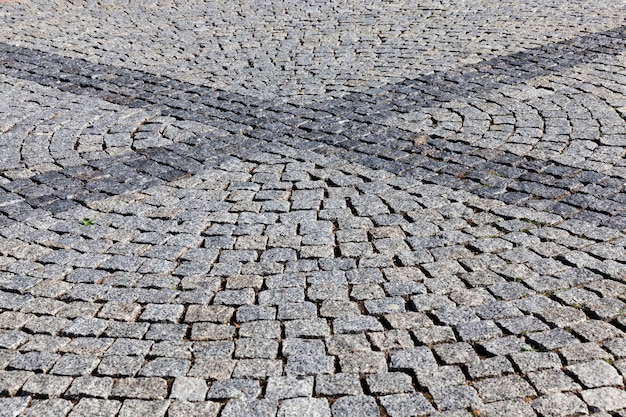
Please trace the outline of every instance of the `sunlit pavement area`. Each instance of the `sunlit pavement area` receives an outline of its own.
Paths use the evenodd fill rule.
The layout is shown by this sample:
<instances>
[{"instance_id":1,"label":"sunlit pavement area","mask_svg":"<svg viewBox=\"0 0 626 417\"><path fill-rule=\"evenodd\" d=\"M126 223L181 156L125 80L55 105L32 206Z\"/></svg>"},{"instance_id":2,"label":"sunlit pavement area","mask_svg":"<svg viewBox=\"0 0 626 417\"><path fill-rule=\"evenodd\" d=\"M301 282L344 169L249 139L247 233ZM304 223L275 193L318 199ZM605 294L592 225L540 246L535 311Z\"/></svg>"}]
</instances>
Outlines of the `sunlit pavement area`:
<instances>
[{"instance_id":1,"label":"sunlit pavement area","mask_svg":"<svg viewBox=\"0 0 626 417\"><path fill-rule=\"evenodd\" d=\"M282 1L0 0L0 416L419 417L507 417L626 416L626 192L626 3L619 1L416 1L328 0Z\"/></svg>"}]
</instances>

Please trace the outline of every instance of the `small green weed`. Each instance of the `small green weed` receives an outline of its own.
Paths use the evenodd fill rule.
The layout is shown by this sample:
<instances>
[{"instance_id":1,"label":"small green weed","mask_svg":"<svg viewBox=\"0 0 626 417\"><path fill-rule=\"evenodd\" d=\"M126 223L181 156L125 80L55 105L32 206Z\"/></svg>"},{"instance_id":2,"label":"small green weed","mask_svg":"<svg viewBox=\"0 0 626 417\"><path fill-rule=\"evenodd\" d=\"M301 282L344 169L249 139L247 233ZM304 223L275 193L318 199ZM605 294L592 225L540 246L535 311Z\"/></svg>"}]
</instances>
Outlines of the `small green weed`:
<instances>
[{"instance_id":1,"label":"small green weed","mask_svg":"<svg viewBox=\"0 0 626 417\"><path fill-rule=\"evenodd\" d=\"M90 226L95 224L95 223L92 219L84 217L81 221L80 221L83 226Z\"/></svg>"}]
</instances>

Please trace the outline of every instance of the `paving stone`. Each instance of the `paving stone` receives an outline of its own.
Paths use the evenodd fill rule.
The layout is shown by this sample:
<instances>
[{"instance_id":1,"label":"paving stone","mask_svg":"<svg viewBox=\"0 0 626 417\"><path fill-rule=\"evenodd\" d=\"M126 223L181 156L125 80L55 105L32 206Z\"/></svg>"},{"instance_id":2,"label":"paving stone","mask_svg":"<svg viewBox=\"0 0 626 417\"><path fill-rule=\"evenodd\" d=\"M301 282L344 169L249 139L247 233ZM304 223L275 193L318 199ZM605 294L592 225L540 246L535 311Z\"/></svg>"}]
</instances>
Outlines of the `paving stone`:
<instances>
[{"instance_id":1,"label":"paving stone","mask_svg":"<svg viewBox=\"0 0 626 417\"><path fill-rule=\"evenodd\" d=\"M103 355L113 342L113 340L108 338L79 337L81 338L75 338L61 349L62 351L79 355L91 355L98 356Z\"/></svg>"},{"instance_id":2,"label":"paving stone","mask_svg":"<svg viewBox=\"0 0 626 417\"><path fill-rule=\"evenodd\" d=\"M133 376L137 374L144 364L144 357L132 356L113 355L103 358L98 367L98 374L115 377Z\"/></svg>"},{"instance_id":3,"label":"paving stone","mask_svg":"<svg viewBox=\"0 0 626 417\"><path fill-rule=\"evenodd\" d=\"M128 399L124 401L118 415L121 416L126 416L145 415L147 414L161 417L165 416L167 410L170 404L169 400L152 401Z\"/></svg>"},{"instance_id":4,"label":"paving stone","mask_svg":"<svg viewBox=\"0 0 626 417\"><path fill-rule=\"evenodd\" d=\"M15 369L32 371L43 372L48 372L61 357L61 355L48 353L49 352L28 352L14 358L8 365L9 369Z\"/></svg>"},{"instance_id":5,"label":"paving stone","mask_svg":"<svg viewBox=\"0 0 626 417\"><path fill-rule=\"evenodd\" d=\"M495 301L477 305L474 310L479 317L483 319L491 320L495 320L522 316L522 313L513 305ZM475 294L467 294L474 299Z\"/></svg>"},{"instance_id":6,"label":"paving stone","mask_svg":"<svg viewBox=\"0 0 626 417\"><path fill-rule=\"evenodd\" d=\"M241 338L236 341L235 357L240 358L249 358L272 359L276 358L278 351L278 342L268 339L246 338Z\"/></svg>"},{"instance_id":7,"label":"paving stone","mask_svg":"<svg viewBox=\"0 0 626 417\"><path fill-rule=\"evenodd\" d=\"M139 318L139 320L151 322L165 322L176 323L183 313L184 307L180 305L156 304L147 304L144 309Z\"/></svg>"},{"instance_id":8,"label":"paving stone","mask_svg":"<svg viewBox=\"0 0 626 417\"><path fill-rule=\"evenodd\" d=\"M603 346L614 356L618 358L623 358L626 353L626 338L617 338L606 341Z\"/></svg>"},{"instance_id":9,"label":"paving stone","mask_svg":"<svg viewBox=\"0 0 626 417\"><path fill-rule=\"evenodd\" d=\"M513 373L514 371L513 367L507 358L499 356L487 358L480 361L474 362L467 365L467 370L471 378L474 379L486 377L490 377Z\"/></svg>"},{"instance_id":10,"label":"paving stone","mask_svg":"<svg viewBox=\"0 0 626 417\"><path fill-rule=\"evenodd\" d=\"M527 339L545 349L550 350L570 345L574 343L579 343L578 339L564 330L557 328L542 332L531 333L526 336Z\"/></svg>"},{"instance_id":11,"label":"paving stone","mask_svg":"<svg viewBox=\"0 0 626 417\"><path fill-rule=\"evenodd\" d=\"M144 338L148 340L167 340L176 341L182 339L185 335L187 331L187 325L171 324L163 324L155 323L150 325L149 330L145 333ZM201 333L205 329L201 328L197 331ZM193 326L192 328L192 334L193 332Z\"/></svg>"},{"instance_id":12,"label":"paving stone","mask_svg":"<svg viewBox=\"0 0 626 417\"><path fill-rule=\"evenodd\" d=\"M252 306L242 306L237 309L236 314L236 318L238 322L242 322L262 320L272 320L276 319L276 307ZM283 319L279 313L278 319ZM230 318L223 321L224 322L230 321ZM187 311L189 315L189 310L190 306Z\"/></svg>"},{"instance_id":13,"label":"paving stone","mask_svg":"<svg viewBox=\"0 0 626 417\"><path fill-rule=\"evenodd\" d=\"M345 396L340 398L332 404L331 409L333 417L345 417L349 416L358 417L374 417L379 415L378 407L373 398L366 396Z\"/></svg>"},{"instance_id":14,"label":"paving stone","mask_svg":"<svg viewBox=\"0 0 626 417\"><path fill-rule=\"evenodd\" d=\"M544 369L560 369L562 366L558 354L551 352L520 352L511 354L510 357L513 363L519 371L523 374Z\"/></svg>"},{"instance_id":15,"label":"paving stone","mask_svg":"<svg viewBox=\"0 0 626 417\"><path fill-rule=\"evenodd\" d=\"M4 416L11 417L16 417L27 407L31 400L31 397L27 396L26 397L22 397L4 398L0 399L0 405L3 411L2 412Z\"/></svg>"},{"instance_id":16,"label":"paving stone","mask_svg":"<svg viewBox=\"0 0 626 417\"><path fill-rule=\"evenodd\" d=\"M37 374L32 376L26 381L22 387L22 392L24 393L33 395L39 397L52 398L61 396L67 389L72 382L72 378L67 376L58 376L43 374Z\"/></svg>"},{"instance_id":17,"label":"paving stone","mask_svg":"<svg viewBox=\"0 0 626 417\"><path fill-rule=\"evenodd\" d=\"M376 315L394 313L401 313L405 311L405 304L403 299L398 297L391 297L387 298L373 300L366 300L364 303L366 309L369 314Z\"/></svg>"},{"instance_id":18,"label":"paving stone","mask_svg":"<svg viewBox=\"0 0 626 417\"><path fill-rule=\"evenodd\" d=\"M170 396L171 399L175 399L183 401L204 401L207 391L206 383L203 379L184 377L179 377L175 379L171 389Z\"/></svg>"},{"instance_id":19,"label":"paving stone","mask_svg":"<svg viewBox=\"0 0 626 417\"><path fill-rule=\"evenodd\" d=\"M146 362L139 373L140 376L155 377L181 377L186 375L190 367L190 361L173 358L157 358L153 360Z\"/></svg>"},{"instance_id":20,"label":"paving stone","mask_svg":"<svg viewBox=\"0 0 626 417\"><path fill-rule=\"evenodd\" d=\"M257 398L260 394L261 390L260 385L258 381L242 379L225 379L227 380L217 381L213 383L207 395L207 398L212 399L240 399L245 400Z\"/></svg>"},{"instance_id":21,"label":"paving stone","mask_svg":"<svg viewBox=\"0 0 626 417\"><path fill-rule=\"evenodd\" d=\"M542 371L530 373L527 376L529 381L537 391L540 394L544 395L567 391L579 391L581 388L579 384L575 382L572 378L559 369L550 369Z\"/></svg>"},{"instance_id":22,"label":"paving stone","mask_svg":"<svg viewBox=\"0 0 626 417\"><path fill-rule=\"evenodd\" d=\"M428 312L433 310L445 308L454 309L457 305L447 297L443 295L439 294L428 294L421 294L415 295L411 297L411 301L413 308L419 312Z\"/></svg>"},{"instance_id":23,"label":"paving stone","mask_svg":"<svg viewBox=\"0 0 626 417\"><path fill-rule=\"evenodd\" d=\"M131 355L144 356L150 351L150 347L153 345L153 341L147 341L131 339L118 338L107 350L105 354L108 356L117 355Z\"/></svg>"},{"instance_id":24,"label":"paving stone","mask_svg":"<svg viewBox=\"0 0 626 417\"><path fill-rule=\"evenodd\" d=\"M66 354L57 361L50 372L51 374L75 376L86 375L95 369L98 364L98 359L90 356L80 355Z\"/></svg>"},{"instance_id":25,"label":"paving stone","mask_svg":"<svg viewBox=\"0 0 626 417\"><path fill-rule=\"evenodd\" d=\"M611 360L612 356L596 344L594 343L580 343L565 347L560 349L560 353L568 364L583 361L588 361L596 359Z\"/></svg>"},{"instance_id":26,"label":"paving stone","mask_svg":"<svg viewBox=\"0 0 626 417\"><path fill-rule=\"evenodd\" d=\"M519 335L526 334L532 332L539 332L549 330L549 326L540 320L533 316L528 316L524 316L516 317L497 321L497 324L503 327L507 331L515 335Z\"/></svg>"},{"instance_id":27,"label":"paving stone","mask_svg":"<svg viewBox=\"0 0 626 417\"><path fill-rule=\"evenodd\" d=\"M615 369L615 368L602 360L593 360L595 361L577 363L564 368L569 372L576 377L579 382L586 388L596 388L606 386L623 386L623 379Z\"/></svg>"},{"instance_id":28,"label":"paving stone","mask_svg":"<svg viewBox=\"0 0 626 417\"><path fill-rule=\"evenodd\" d=\"M433 397L438 409L444 411L471 408L478 408L482 403L474 388L466 385L451 385L449 386L442 386L429 390Z\"/></svg>"},{"instance_id":29,"label":"paving stone","mask_svg":"<svg viewBox=\"0 0 626 417\"><path fill-rule=\"evenodd\" d=\"M288 398L305 397L311 397L313 390L313 377L287 377L270 377L268 380L266 390L266 398L273 400L279 400ZM323 376L318 376L319 378Z\"/></svg>"},{"instance_id":30,"label":"paving stone","mask_svg":"<svg viewBox=\"0 0 626 417\"><path fill-rule=\"evenodd\" d=\"M448 365L430 369L418 369L414 370L415 375L420 386L426 387L430 389L433 388L439 388L451 385L459 385L465 383L465 376L460 366Z\"/></svg>"},{"instance_id":31,"label":"paving stone","mask_svg":"<svg viewBox=\"0 0 626 417\"><path fill-rule=\"evenodd\" d=\"M167 411L167 415L171 417L183 417L191 415L201 415L211 417L217 417L219 410L219 404L210 401L197 403L182 401L172 401Z\"/></svg>"},{"instance_id":32,"label":"paving stone","mask_svg":"<svg viewBox=\"0 0 626 417\"><path fill-rule=\"evenodd\" d=\"M317 316L317 312L316 305L310 302L304 302L302 303L293 303L283 304L278 307L278 313L277 318L281 320L311 319L315 318Z\"/></svg>"},{"instance_id":33,"label":"paving stone","mask_svg":"<svg viewBox=\"0 0 626 417\"><path fill-rule=\"evenodd\" d=\"M390 369L400 370L407 369L429 370L437 367L437 362L431 351L425 347L416 347L414 348L396 351L391 352L389 357L390 363Z\"/></svg>"},{"instance_id":34,"label":"paving stone","mask_svg":"<svg viewBox=\"0 0 626 417\"><path fill-rule=\"evenodd\" d=\"M116 416L122 405L121 401L86 398L82 398L74 407L68 416L75 417L91 416L106 417L111 417Z\"/></svg>"},{"instance_id":35,"label":"paving stone","mask_svg":"<svg viewBox=\"0 0 626 417\"><path fill-rule=\"evenodd\" d=\"M491 417L514 417L537 416L530 405L521 400L507 400L505 401L500 401L487 404L480 407L480 416Z\"/></svg>"},{"instance_id":36,"label":"paving stone","mask_svg":"<svg viewBox=\"0 0 626 417\"><path fill-rule=\"evenodd\" d=\"M339 361L342 372L347 373L372 373L387 372L387 364L385 356L383 352L362 351L358 351L339 356Z\"/></svg>"},{"instance_id":37,"label":"paving stone","mask_svg":"<svg viewBox=\"0 0 626 417\"><path fill-rule=\"evenodd\" d=\"M573 416L588 415L588 410L586 404L575 395L570 393L557 393L551 395L539 397L531 403L533 409L543 416Z\"/></svg>"},{"instance_id":38,"label":"paving stone","mask_svg":"<svg viewBox=\"0 0 626 417\"><path fill-rule=\"evenodd\" d=\"M26 329L31 331L35 333L44 333L52 335L57 335L59 331L70 325L71 322L69 320L58 317L40 316L41 317L36 317L28 322L25 327Z\"/></svg>"},{"instance_id":39,"label":"paving stone","mask_svg":"<svg viewBox=\"0 0 626 417\"><path fill-rule=\"evenodd\" d=\"M24 416L63 416L67 415L74 405L70 401L61 399L49 399L51 400L36 401L38 402L33 401L30 407L25 410L22 414Z\"/></svg>"},{"instance_id":40,"label":"paving stone","mask_svg":"<svg viewBox=\"0 0 626 417\"><path fill-rule=\"evenodd\" d=\"M390 314L384 316L384 320L388 323L391 328L396 329L419 329L432 326L432 321L426 314L413 312L404 312L406 313Z\"/></svg>"},{"instance_id":41,"label":"paving stone","mask_svg":"<svg viewBox=\"0 0 626 417\"><path fill-rule=\"evenodd\" d=\"M234 378L260 378L265 379L272 376L280 376L283 371L283 366L282 361L277 360L259 359L242 359L237 362L232 374ZM292 369L288 366L292 363L288 360L285 370Z\"/></svg>"},{"instance_id":42,"label":"paving stone","mask_svg":"<svg viewBox=\"0 0 626 417\"><path fill-rule=\"evenodd\" d=\"M347 315L349 316L340 317L333 320L333 329L336 334L354 333L358 333L366 331L382 331L383 327L378 320L370 316L352 315Z\"/></svg>"},{"instance_id":43,"label":"paving stone","mask_svg":"<svg viewBox=\"0 0 626 417\"><path fill-rule=\"evenodd\" d=\"M363 391L359 379L358 374L354 373L353 374L347 373L339 373L331 375L317 375L315 379L315 391L317 395L333 396L340 395L351 395L355 396L362 395Z\"/></svg>"},{"instance_id":44,"label":"paving stone","mask_svg":"<svg viewBox=\"0 0 626 417\"><path fill-rule=\"evenodd\" d=\"M626 408L626 393L622 390L612 387L602 387L604 388L599 388L581 391L582 398L585 403L591 407L608 412L612 412L621 409Z\"/></svg>"},{"instance_id":45,"label":"paving stone","mask_svg":"<svg viewBox=\"0 0 626 417\"><path fill-rule=\"evenodd\" d=\"M330 334L330 329L325 319L313 319L311 320L294 320L286 321L284 325L285 329L285 335L288 337L323 337Z\"/></svg>"},{"instance_id":46,"label":"paving stone","mask_svg":"<svg viewBox=\"0 0 626 417\"><path fill-rule=\"evenodd\" d=\"M230 305L234 306L245 305L249 305L254 303L255 295L254 289L250 288L246 288L238 290L224 290L217 293L214 298L213 303L220 305Z\"/></svg>"},{"instance_id":47,"label":"paving stone","mask_svg":"<svg viewBox=\"0 0 626 417\"><path fill-rule=\"evenodd\" d=\"M463 306L464 307L452 308L444 308L435 310L431 313L436 316L439 322L443 323L442 324L454 326L471 322L478 322L479 319L471 308Z\"/></svg>"},{"instance_id":48,"label":"paving stone","mask_svg":"<svg viewBox=\"0 0 626 417\"><path fill-rule=\"evenodd\" d=\"M448 344L440 344L435 346L433 350L444 363L449 365L454 364L461 364L470 363L480 360L470 344L463 342Z\"/></svg>"},{"instance_id":49,"label":"paving stone","mask_svg":"<svg viewBox=\"0 0 626 417\"><path fill-rule=\"evenodd\" d=\"M339 355L339 354L357 351L367 351L371 350L371 345L365 334L337 334L326 338L325 344L327 352L331 355ZM314 354L323 354L325 345L314 342L313 343L315 347ZM286 343L283 348L283 353L285 350Z\"/></svg>"},{"instance_id":50,"label":"paving stone","mask_svg":"<svg viewBox=\"0 0 626 417\"><path fill-rule=\"evenodd\" d=\"M371 342L375 349L383 352L396 349L402 349L413 346L414 344L409 332L405 330L388 330L390 331L370 333L369 334Z\"/></svg>"},{"instance_id":51,"label":"paving stone","mask_svg":"<svg viewBox=\"0 0 626 417\"><path fill-rule=\"evenodd\" d=\"M330 356L311 356L307 355L299 356L294 355L287 358L287 362L285 366L285 373L289 376L298 376L322 374L330 374L334 372L335 364L334 357ZM280 375L271 375L275 377Z\"/></svg>"},{"instance_id":52,"label":"paving stone","mask_svg":"<svg viewBox=\"0 0 626 417\"><path fill-rule=\"evenodd\" d=\"M0 371L0 394L8 396L15 396L22 386L34 373L27 371Z\"/></svg>"},{"instance_id":53,"label":"paving stone","mask_svg":"<svg viewBox=\"0 0 626 417\"><path fill-rule=\"evenodd\" d=\"M384 373L370 374L366 376L367 385L371 393L381 395L389 394L406 393L414 392L414 390L411 377L407 374L399 372L386 372Z\"/></svg>"},{"instance_id":54,"label":"paving stone","mask_svg":"<svg viewBox=\"0 0 626 417\"><path fill-rule=\"evenodd\" d=\"M113 384L112 378L107 377L85 376L80 376L82 377L75 378L71 385L64 395L67 398L72 398L93 397L107 399L111 392Z\"/></svg>"},{"instance_id":55,"label":"paving stone","mask_svg":"<svg viewBox=\"0 0 626 417\"><path fill-rule=\"evenodd\" d=\"M148 330L150 326L148 323L133 323L112 322L108 326L104 334L108 337L118 337L140 339L145 335Z\"/></svg>"},{"instance_id":56,"label":"paving stone","mask_svg":"<svg viewBox=\"0 0 626 417\"><path fill-rule=\"evenodd\" d=\"M111 395L116 398L133 398L149 400L161 400L167 397L167 383L165 379L157 378L122 378L115 382Z\"/></svg>"},{"instance_id":57,"label":"paving stone","mask_svg":"<svg viewBox=\"0 0 626 417\"><path fill-rule=\"evenodd\" d=\"M433 407L428 400L427 400L420 394L414 393L416 394L398 394L383 396L379 399L386 412L393 417L408 417L423 414L434 411Z\"/></svg>"},{"instance_id":58,"label":"paving stone","mask_svg":"<svg viewBox=\"0 0 626 417\"><path fill-rule=\"evenodd\" d=\"M234 399L227 402L223 409L222 408L221 416L227 417L244 416L242 415L258 417L271 417L276 415L278 406L274 401L266 399L256 400L246 400Z\"/></svg>"},{"instance_id":59,"label":"paving stone","mask_svg":"<svg viewBox=\"0 0 626 417\"><path fill-rule=\"evenodd\" d=\"M116 320L125 321L132 321L136 319L139 315L141 311L141 306L135 303L111 302L107 302L103 307L98 313L99 318Z\"/></svg>"},{"instance_id":60,"label":"paving stone","mask_svg":"<svg viewBox=\"0 0 626 417\"><path fill-rule=\"evenodd\" d=\"M573 331L582 338L591 342L601 342L607 339L624 336L623 332L610 324L603 321L589 320L571 327Z\"/></svg>"},{"instance_id":61,"label":"paving stone","mask_svg":"<svg viewBox=\"0 0 626 417\"><path fill-rule=\"evenodd\" d=\"M331 417L330 408L326 399L320 398L293 398L284 400L279 407L277 416L284 417L295 417L299 416L316 417Z\"/></svg>"},{"instance_id":62,"label":"paving stone","mask_svg":"<svg viewBox=\"0 0 626 417\"><path fill-rule=\"evenodd\" d=\"M429 345L441 343L445 343L456 342L456 338L453 330L451 327L443 326L435 326L424 329L415 329L410 332L418 342L422 344Z\"/></svg>"},{"instance_id":63,"label":"paving stone","mask_svg":"<svg viewBox=\"0 0 626 417\"><path fill-rule=\"evenodd\" d=\"M506 336L504 337L490 340L479 344L480 348L492 355L504 356L519 352L531 351L535 349L525 342L526 338L519 338L515 336Z\"/></svg>"},{"instance_id":64,"label":"paving stone","mask_svg":"<svg viewBox=\"0 0 626 417\"><path fill-rule=\"evenodd\" d=\"M229 378L232 374L236 362L232 360L218 359L219 360L203 359L195 361L188 373L187 376L208 379L215 379L220 380Z\"/></svg>"},{"instance_id":65,"label":"paving stone","mask_svg":"<svg viewBox=\"0 0 626 417\"><path fill-rule=\"evenodd\" d=\"M234 326L227 324L218 324L202 322L200 323L194 323L191 328L191 340L231 340L235 332ZM160 334L156 340L179 340L183 335L181 331L180 337L172 338L167 338L167 336L162 336ZM146 338L151 334L149 332ZM163 329L164 332L166 329Z\"/></svg>"},{"instance_id":66,"label":"paving stone","mask_svg":"<svg viewBox=\"0 0 626 417\"><path fill-rule=\"evenodd\" d=\"M474 384L480 395L486 402L499 401L497 400L522 398L536 395L535 390L523 379L516 375L511 375L507 376L499 377L482 380Z\"/></svg>"}]
</instances>

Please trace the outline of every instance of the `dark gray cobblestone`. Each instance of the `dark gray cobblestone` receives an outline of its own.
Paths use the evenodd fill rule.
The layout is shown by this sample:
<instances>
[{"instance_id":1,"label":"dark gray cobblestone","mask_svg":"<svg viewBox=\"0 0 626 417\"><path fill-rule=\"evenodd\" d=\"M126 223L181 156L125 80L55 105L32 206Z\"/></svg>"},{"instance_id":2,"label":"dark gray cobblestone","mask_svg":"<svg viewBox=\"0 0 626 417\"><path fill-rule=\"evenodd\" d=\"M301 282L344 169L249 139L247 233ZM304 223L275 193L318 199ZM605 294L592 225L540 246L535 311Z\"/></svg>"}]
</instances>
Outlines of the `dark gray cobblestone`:
<instances>
[{"instance_id":1,"label":"dark gray cobblestone","mask_svg":"<svg viewBox=\"0 0 626 417\"><path fill-rule=\"evenodd\" d=\"M0 414L14 416L286 416L344 417L625 415L626 201L624 197L626 122L623 4L556 2L449 3L307 2L299 9L283 3L217 2L71 3L33 1L27 9L21 1L0 3L0 193Z\"/></svg>"}]
</instances>

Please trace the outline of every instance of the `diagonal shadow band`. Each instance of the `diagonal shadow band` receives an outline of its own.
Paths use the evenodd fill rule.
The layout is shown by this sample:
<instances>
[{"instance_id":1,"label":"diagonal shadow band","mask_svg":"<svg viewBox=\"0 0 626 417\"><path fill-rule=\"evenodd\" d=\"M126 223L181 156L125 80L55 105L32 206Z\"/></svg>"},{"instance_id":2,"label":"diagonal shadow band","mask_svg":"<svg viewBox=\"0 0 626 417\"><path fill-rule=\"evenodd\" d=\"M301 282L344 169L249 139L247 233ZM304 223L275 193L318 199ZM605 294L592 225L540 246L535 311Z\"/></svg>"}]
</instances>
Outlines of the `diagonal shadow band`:
<instances>
[{"instance_id":1,"label":"diagonal shadow band","mask_svg":"<svg viewBox=\"0 0 626 417\"><path fill-rule=\"evenodd\" d=\"M538 77L562 72L570 68L591 63L612 55L622 54L626 48L626 26L622 25L606 31L589 34L554 43L547 44L540 47L486 60L448 73L431 75L399 83L397 87L427 84L434 90L454 94L473 92L477 93L489 89L493 89L517 84Z\"/></svg>"},{"instance_id":2,"label":"diagonal shadow band","mask_svg":"<svg viewBox=\"0 0 626 417\"><path fill-rule=\"evenodd\" d=\"M385 170L516 204L526 204L528 196L537 195L511 183L484 178L484 172L499 167L503 169L522 168L537 172L546 171L546 165L501 151L477 149L433 138L425 146L441 150L444 154L424 156L405 147L400 151L395 144L401 142L411 144L415 133L387 126L385 120L406 109L407 97L411 108L417 109L461 98L481 95L493 89L516 84L535 77L554 74L572 67L606 59L624 53L625 25L607 31L589 34L437 74L428 75L388 86L309 105L280 104L191 84L155 74L80 60L0 42L0 73L73 93L95 97L116 104L147 109L183 120L192 120L219 128L229 133L218 139L210 137L191 143L146 149L133 155L92 162L88 166L71 168L56 173L42 174L33 178L34 184L50 184L55 174L59 184L85 177L75 190L63 186L53 195L27 194L32 184L15 181L1 186L15 196L20 196L19 205L6 205L0 210L13 217L18 216L30 207L55 211L64 210L79 202L83 203L130 191L137 190L193 172L192 167L218 160L225 154L249 153L252 149L263 149L266 144L282 144L337 157L373 168ZM608 204L589 199L571 205L555 202L542 208L568 217L592 210L600 221L626 229L626 222L620 215L626 206L613 200ZM575 170L552 163L556 177L573 176ZM556 187L554 192L546 191L544 197L564 197L562 188ZM107 165L118 167L117 171L105 173ZM470 164L462 160L467 154L475 158ZM402 96L402 104L395 103Z\"/></svg>"}]
</instances>

